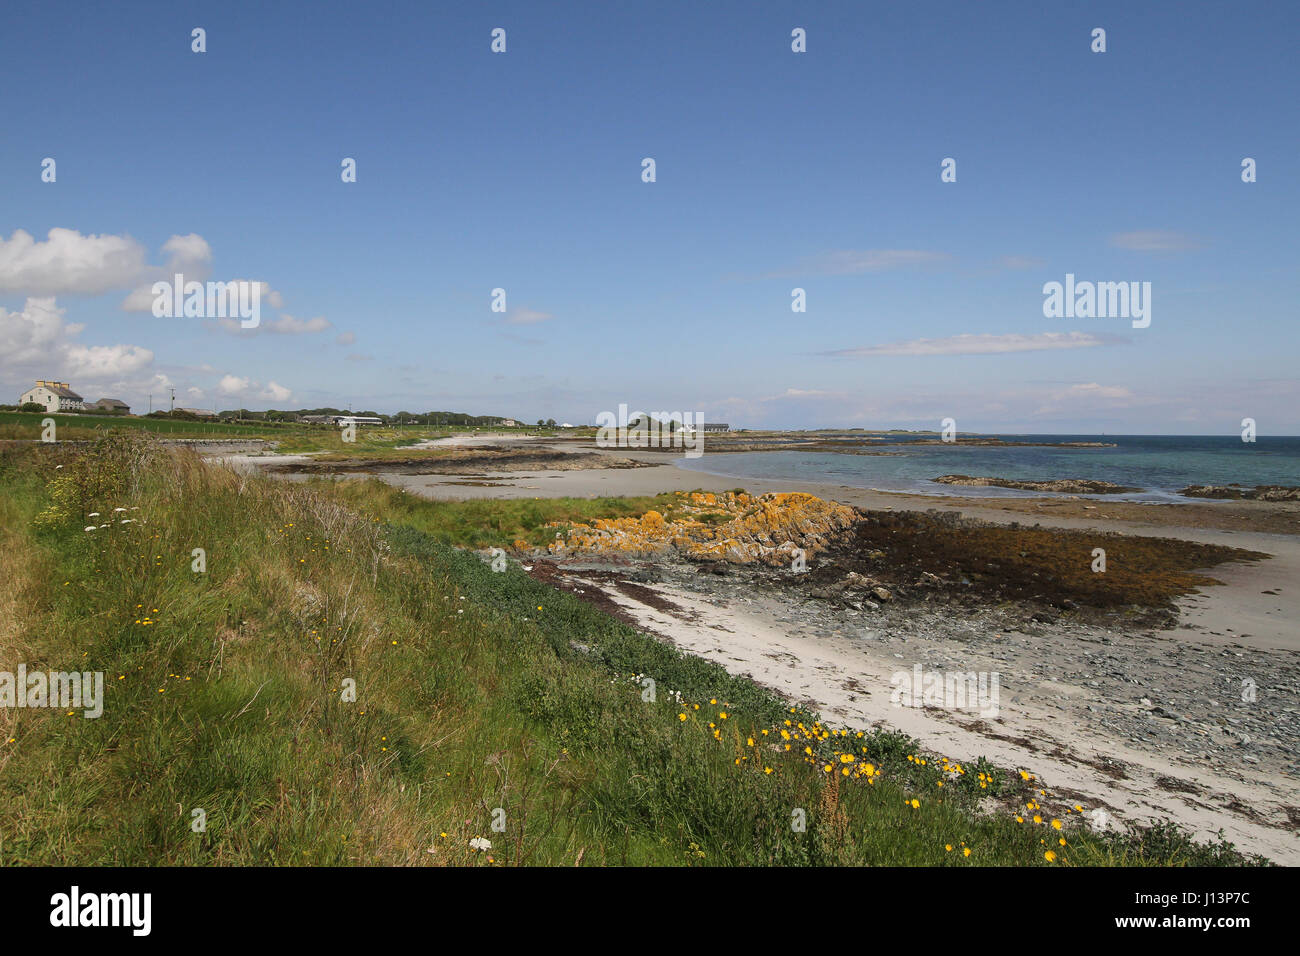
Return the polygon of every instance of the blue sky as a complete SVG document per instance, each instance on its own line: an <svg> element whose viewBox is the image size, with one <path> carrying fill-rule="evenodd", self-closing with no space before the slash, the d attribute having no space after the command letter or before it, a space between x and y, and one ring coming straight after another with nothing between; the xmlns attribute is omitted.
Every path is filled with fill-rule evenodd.
<svg viewBox="0 0 1300 956"><path fill-rule="evenodd" d="M1236 434L1243 416L1256 418L1261 434L1300 434L1296 244L1300 6L1292 3L690 3L348 4L8 3L0 50L10 80L0 91L7 132L0 149L0 399L11 401L36 378L64 378L89 399L112 394L140 409L177 388L177 404L209 408L347 406L385 411L441 409L585 422L618 407L689 411L746 427L934 427L950 416L966 431ZM179 261L199 278L260 280L277 294L255 333L123 308L125 299ZM1135 330L1125 318L1045 319L1044 282L1078 280L1151 282L1152 325ZM207 53L191 52L191 28L207 30ZM792 28L807 29L807 53L791 52ZM507 52L490 52L492 28L507 30ZM342 158L357 159L357 182L340 181ZM1241 182L1242 158L1257 160L1258 182ZM943 158L957 160L957 182L939 181ZM1106 53L1090 52L1092 28L1106 29ZM792 288L806 289L807 312L791 312ZM505 316L488 308L496 287L507 291ZM44 157L57 160L57 182L40 181ZM655 158L657 182L641 182L642 158Z"/></svg>

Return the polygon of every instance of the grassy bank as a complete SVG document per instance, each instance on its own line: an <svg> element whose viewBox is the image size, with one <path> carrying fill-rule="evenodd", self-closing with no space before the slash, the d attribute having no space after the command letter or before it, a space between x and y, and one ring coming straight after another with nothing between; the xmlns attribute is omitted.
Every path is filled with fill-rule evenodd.
<svg viewBox="0 0 1300 956"><path fill-rule="evenodd" d="M422 440L453 434L453 428L412 424L374 427L364 426L355 430L356 442L344 443L340 429L331 425L290 422L232 422L123 416L0 412L0 440L40 441L46 419L54 419L58 440L75 441L95 440L116 433L147 433L164 438L219 439L260 438L276 444L278 450L289 453L319 452L323 453L381 455L394 453Z"/></svg>
<svg viewBox="0 0 1300 956"><path fill-rule="evenodd" d="M377 479L339 481L327 478L310 478L308 487L388 524L409 526L421 531L441 543L467 548L514 547L543 548L555 538L557 530L552 523L586 523L596 519L635 517L655 509L672 519L680 509L680 498L672 493L649 496L584 498L568 497L519 499L443 501L420 498Z"/></svg>
<svg viewBox="0 0 1300 956"><path fill-rule="evenodd" d="M48 418L55 422L57 439L66 440L84 440L100 438L111 432L144 432L164 437L185 438L247 438L256 437L273 438L286 432L291 426L279 426L264 424L240 424L211 421L196 421L176 419L98 415L54 414L24 412L0 412L0 439L33 441L42 439L43 423Z"/></svg>
<svg viewBox="0 0 1300 956"><path fill-rule="evenodd" d="M511 568L501 572L442 541L493 516L426 511L362 483L343 484L344 501L306 486L238 474L122 435L87 451L5 451L0 457L0 570L8 585L0 598L0 667L104 672L104 714L95 720L53 709L0 707L0 864L831 864L1016 865L1239 862L1227 849L1196 846L1169 827L1102 839L1077 826L1078 813L1019 774L981 765L956 768L894 734L833 730L716 664L682 654ZM511 535L543 516L502 511L494 534Z"/></svg>

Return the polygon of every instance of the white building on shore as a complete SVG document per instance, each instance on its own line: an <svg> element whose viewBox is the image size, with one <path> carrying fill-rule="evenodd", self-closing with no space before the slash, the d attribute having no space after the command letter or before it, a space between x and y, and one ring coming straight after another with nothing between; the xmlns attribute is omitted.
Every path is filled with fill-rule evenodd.
<svg viewBox="0 0 1300 956"><path fill-rule="evenodd" d="M23 393L18 404L34 403L43 405L48 413L82 411L85 407L84 398L70 389L69 383L43 380L37 380L34 387Z"/></svg>

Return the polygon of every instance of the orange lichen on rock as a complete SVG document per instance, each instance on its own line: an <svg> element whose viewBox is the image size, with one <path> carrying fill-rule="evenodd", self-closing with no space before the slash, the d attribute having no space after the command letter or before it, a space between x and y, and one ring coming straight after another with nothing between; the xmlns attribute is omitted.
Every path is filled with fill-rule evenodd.
<svg viewBox="0 0 1300 956"><path fill-rule="evenodd" d="M688 559L787 565L801 549L807 559L824 549L834 536L852 527L858 516L852 508L802 493L782 493L757 496L731 492L723 494L680 492L671 512L679 516L670 519L656 510L637 518L600 519L570 527L565 536L550 544L551 553L611 552L652 555L674 549Z"/></svg>

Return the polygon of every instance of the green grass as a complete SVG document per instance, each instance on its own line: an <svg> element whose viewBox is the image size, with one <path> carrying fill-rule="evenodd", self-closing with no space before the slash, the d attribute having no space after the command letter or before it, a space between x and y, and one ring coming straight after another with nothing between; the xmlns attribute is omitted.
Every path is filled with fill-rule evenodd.
<svg viewBox="0 0 1300 956"><path fill-rule="evenodd" d="M377 457L409 453L409 446L424 440L445 437L463 429L428 427L420 425L360 426L354 432L355 441L345 442L341 428L331 426L303 429L279 438L276 451L293 454L312 452L320 454L322 458Z"/></svg>
<svg viewBox="0 0 1300 956"><path fill-rule="evenodd" d="M674 517L679 507L679 499L670 493L653 496L582 498L473 499L461 501L440 501L417 498L377 479L338 480L329 478L311 478L307 484L311 489L386 523L404 525L417 529L440 543L479 550L492 547L513 548L518 540L526 542L530 548L541 548L553 541L559 528L549 526L553 523L585 523L600 518L638 517L653 509Z"/></svg>
<svg viewBox="0 0 1300 956"><path fill-rule="evenodd" d="M1042 865L1047 828L1015 823L1005 805L1030 794L1020 777L980 765L940 792L934 760L920 765L913 741L877 732L846 740L883 770L877 784L829 776L800 756L767 747L787 719L811 727L815 719L709 661L689 657L512 568L501 572L437 539L458 522L422 514L391 524L304 485L244 476L120 435L90 450L0 452L0 669L103 670L108 682L103 716L94 720L43 709L0 708L0 864L488 864L705 864ZM1239 863L1227 848L1197 846L1169 828L1101 839L1068 826L1063 863ZM836 737L810 742L820 763L842 748ZM377 496L370 506L400 520L400 503ZM632 674L653 676L656 700L647 701ZM492 840L490 855L468 850L473 836ZM206 572L192 570L194 548L206 551ZM191 829L195 807L206 812L206 830ZM504 810L504 832L490 829L497 809ZM341 697L347 681L355 681L357 701ZM375 488L357 482L346 494L362 496ZM807 818L804 832L791 829L798 810ZM975 786L976 772L988 773L990 789Z"/></svg>
<svg viewBox="0 0 1300 956"><path fill-rule="evenodd" d="M465 429L412 424L357 428L355 443L343 443L341 430L335 426L289 422L247 422L235 423L124 416L0 412L0 439L36 440L41 438L45 418L53 418L56 424L56 437L62 440L91 440L122 432L144 432L167 438L199 438L222 439L259 438L276 443L278 451L289 453L315 452L328 454L378 456L395 453L421 440L446 436Z"/></svg>
<svg viewBox="0 0 1300 956"><path fill-rule="evenodd" d="M99 438L110 432L141 431L168 437L208 437L215 438L274 437L289 429L304 427L296 425L278 425L274 423L238 424L122 416L31 413L27 412L0 412L0 439L41 439L44 419L51 418L55 421L57 437L64 440L79 440Z"/></svg>

